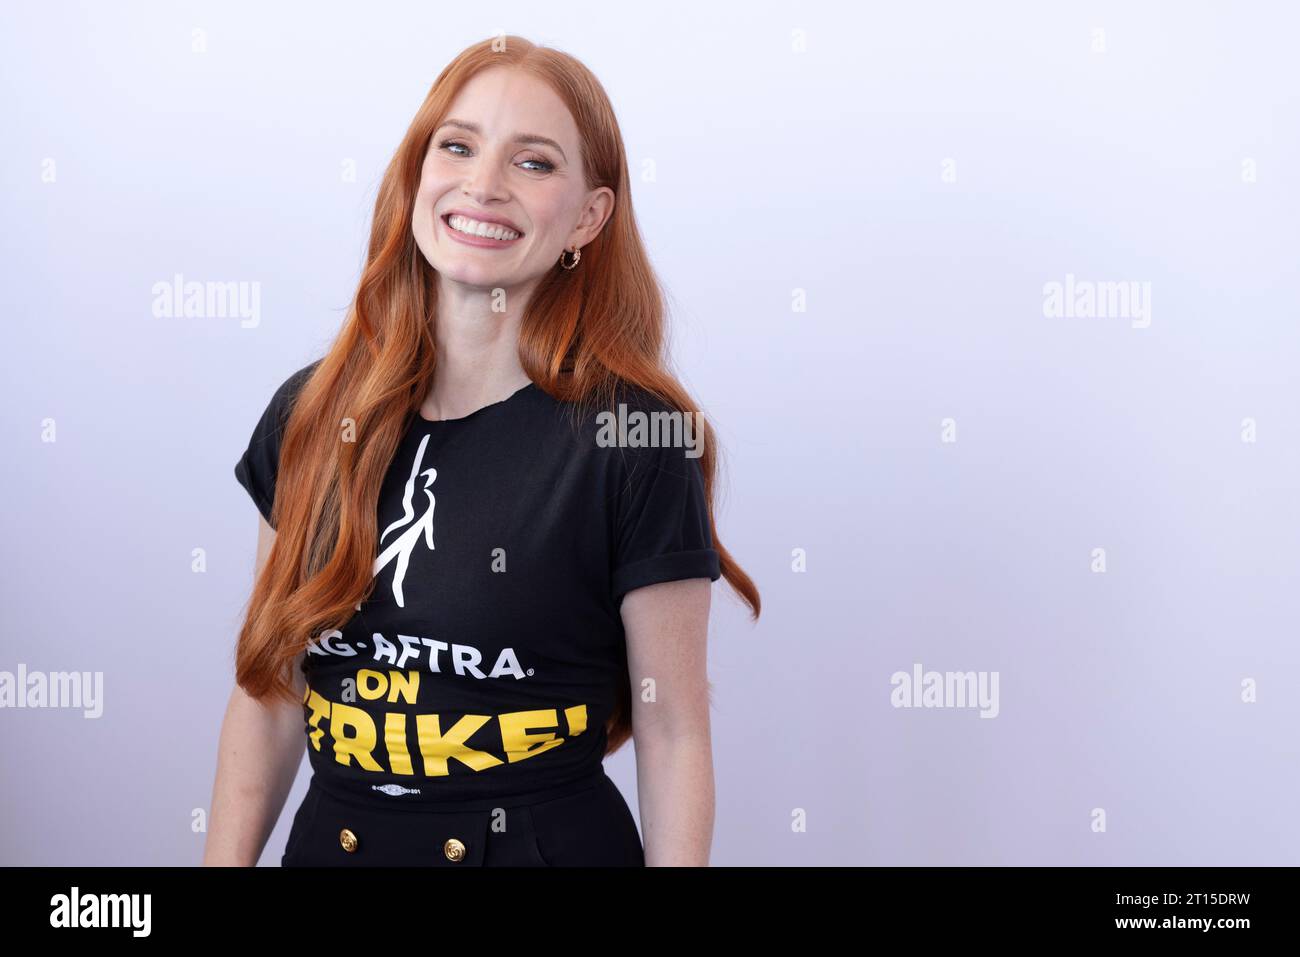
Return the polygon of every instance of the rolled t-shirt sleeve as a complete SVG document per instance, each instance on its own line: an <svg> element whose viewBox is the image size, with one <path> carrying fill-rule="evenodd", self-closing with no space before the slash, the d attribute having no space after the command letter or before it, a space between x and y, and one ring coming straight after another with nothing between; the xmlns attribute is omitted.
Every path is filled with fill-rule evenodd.
<svg viewBox="0 0 1300 957"><path fill-rule="evenodd" d="M682 447L635 449L632 469L618 507L617 535L612 582L613 599L617 605L628 591L662 582L703 577L715 581L721 577L720 558L713 546L702 468L698 458L687 457Z"/></svg>
<svg viewBox="0 0 1300 957"><path fill-rule="evenodd" d="M235 478L245 489L263 517L274 527L271 519L283 432L298 392L318 363L313 363L294 373L277 388L254 428L247 447L234 466Z"/></svg>

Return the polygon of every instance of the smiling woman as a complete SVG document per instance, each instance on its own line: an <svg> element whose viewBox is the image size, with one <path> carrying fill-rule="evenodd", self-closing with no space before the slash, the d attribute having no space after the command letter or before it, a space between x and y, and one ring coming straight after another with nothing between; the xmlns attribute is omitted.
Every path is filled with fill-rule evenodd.
<svg viewBox="0 0 1300 957"><path fill-rule="evenodd" d="M387 168L376 203L368 259L346 322L327 355L290 375L273 394L235 471L274 534L238 639L235 710L269 702L303 710L313 774L309 794L295 817L284 863L569 864L707 864L714 806L705 647L711 582L724 577L758 616L759 592L719 540L712 508L717 461L713 429L667 367L663 299L633 217L626 157L612 107L595 77L572 56L507 36L469 47L439 75ZM261 740L270 724L239 711L224 730L206 862L252 863L283 799L262 782L285 781L287 744ZM604 774L602 759L636 734L643 846L626 802ZM649 443L607 426L614 409L628 421L689 421L682 439ZM521 830L506 837L481 816L508 806ZM437 833L455 853L422 855L423 837ZM409 657L419 652L428 662L412 672Z"/></svg>
<svg viewBox="0 0 1300 957"><path fill-rule="evenodd" d="M470 287L494 281L507 291L546 272L567 249L573 257L599 234L613 211L615 192L602 177L594 179L571 159L584 156L582 136L570 108L548 83L521 63L486 67L466 80L449 115L433 131L421 168L412 218L412 233L425 260L443 277ZM492 249L502 254L492 257L471 253L469 249Z"/></svg>

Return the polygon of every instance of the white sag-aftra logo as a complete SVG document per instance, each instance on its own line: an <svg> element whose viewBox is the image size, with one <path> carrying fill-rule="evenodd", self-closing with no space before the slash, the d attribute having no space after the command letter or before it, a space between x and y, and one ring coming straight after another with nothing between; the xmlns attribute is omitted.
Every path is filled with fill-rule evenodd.
<svg viewBox="0 0 1300 957"><path fill-rule="evenodd" d="M422 538L430 551L434 549L433 520L435 501L431 488L438 474L435 468L421 469L430 436L425 435L417 450L411 471L404 487L402 517L388 526L380 536L380 545L395 529L406 528L397 538L377 556L373 570L374 577L392 562L396 561L392 584L394 600L399 607L404 607L404 577L409 566L412 553ZM419 490L427 500L427 509L416 519L416 487L422 478L422 484Z"/></svg>

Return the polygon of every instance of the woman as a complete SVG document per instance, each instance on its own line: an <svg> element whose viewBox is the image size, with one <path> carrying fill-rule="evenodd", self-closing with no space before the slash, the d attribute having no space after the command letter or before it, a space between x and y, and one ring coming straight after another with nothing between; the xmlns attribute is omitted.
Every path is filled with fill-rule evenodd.
<svg viewBox="0 0 1300 957"><path fill-rule="evenodd" d="M292 374L275 392L234 472L261 511L256 581L238 644L235 689L223 725L205 864L255 864L292 784L301 755L304 714L313 778L285 846L284 865L702 865L708 862L714 812L705 643L712 581L724 576L758 617L758 590L718 541L711 507L716 463L712 430L663 364L663 301L634 224L624 149L612 108L597 80L573 57L508 36L464 50L438 77L389 166L376 203L368 260L345 325L327 355ZM635 735L643 845L626 802L603 770L602 759Z"/></svg>

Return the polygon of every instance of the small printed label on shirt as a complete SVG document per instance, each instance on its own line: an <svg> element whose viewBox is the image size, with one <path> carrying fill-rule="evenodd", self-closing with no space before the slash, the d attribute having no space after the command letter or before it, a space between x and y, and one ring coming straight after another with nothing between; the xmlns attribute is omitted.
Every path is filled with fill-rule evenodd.
<svg viewBox="0 0 1300 957"><path fill-rule="evenodd" d="M376 790L391 796L399 796L407 794L420 794L420 789L415 789L407 788L397 784L386 784L384 785L372 785L372 789Z"/></svg>

